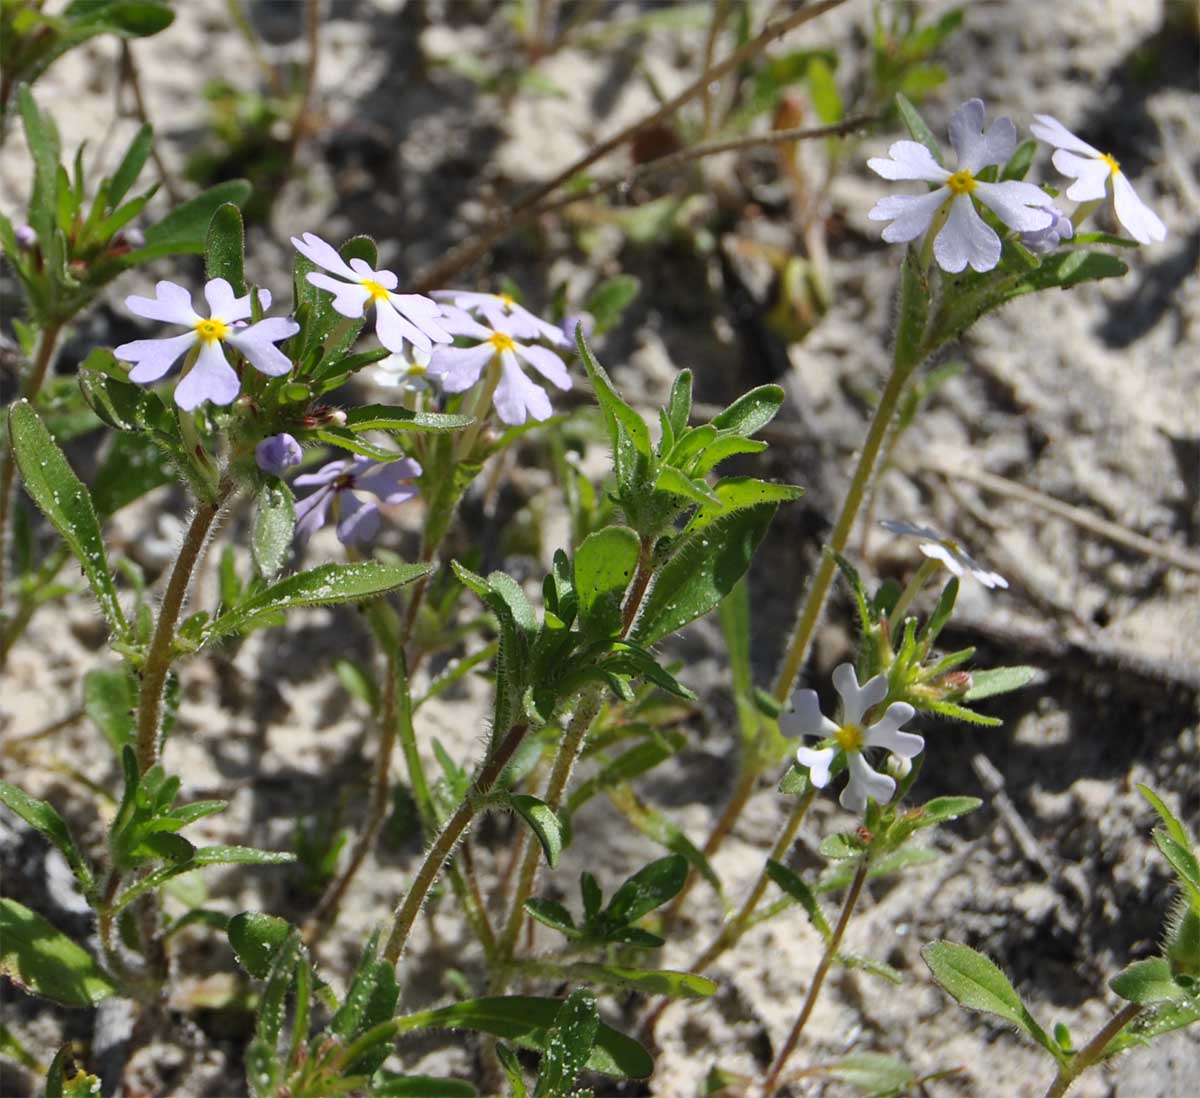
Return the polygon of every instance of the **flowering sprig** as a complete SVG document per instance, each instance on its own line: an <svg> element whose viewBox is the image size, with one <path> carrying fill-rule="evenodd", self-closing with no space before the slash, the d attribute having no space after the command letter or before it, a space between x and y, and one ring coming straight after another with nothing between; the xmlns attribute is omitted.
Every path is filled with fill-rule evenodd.
<svg viewBox="0 0 1200 1098"><path fill-rule="evenodd" d="M433 298L447 302L459 309L477 314L492 328L502 330L517 338L534 340L543 338L559 347L573 347L574 328L566 329L542 319L518 303L511 295L454 290L434 291Z"/></svg>
<svg viewBox="0 0 1200 1098"><path fill-rule="evenodd" d="M203 317L193 309L191 293L182 286L166 280L158 282L154 299L134 295L127 298L125 304L134 315L184 326L191 330L173 337L132 341L114 348L115 357L135 364L129 375L131 381L146 385L160 380L183 354L196 349L195 357L189 359L174 394L175 403L188 412L205 402L228 406L238 396L241 380L229 362L222 345L230 345L263 374L274 377L289 373L293 364L274 344L295 335L301 328L291 318L267 318L247 327L243 323L252 313L250 294L237 298L229 282L221 277L208 280L203 290L210 309L210 317ZM267 290L258 290L259 302L265 310L272 299Z"/></svg>
<svg viewBox="0 0 1200 1098"><path fill-rule="evenodd" d="M1002 575L986 568L972 557L958 541L943 535L932 527L918 525L898 520L883 520L879 525L895 535L920 539L918 549L925 557L939 562L954 575L960 578L968 575L989 589L1009 587L1008 582Z"/></svg>
<svg viewBox="0 0 1200 1098"><path fill-rule="evenodd" d="M860 687L853 665L845 662L833 671L833 683L842 700L841 721L836 723L823 715L815 690L800 690L793 695L793 712L782 714L779 719L780 730L786 735L799 735L833 740L833 744L819 749L799 748L796 753L797 762L809 768L812 785L823 789L830 783L832 765L839 754L844 757L851 778L839 797L842 807L856 813L864 812L868 798L881 805L890 802L897 786L894 779L873 769L863 756L867 748L882 748L903 759L912 759L924 749L923 737L901 731L902 726L915 715L913 707L903 702L893 702L878 721L864 726L864 718L871 708L882 703L888 694L888 676L879 674Z"/></svg>
<svg viewBox="0 0 1200 1098"><path fill-rule="evenodd" d="M303 544L327 522L331 511L337 526L337 536L344 545L363 545L373 540L380 529L380 515L377 503L362 500L356 493L365 492L386 504L398 504L413 498L419 490L411 482L422 474L421 465L410 457L383 463L364 458L336 460L325 465L314 473L298 476L293 483L298 487L314 487L318 490L296 502L296 536Z"/></svg>

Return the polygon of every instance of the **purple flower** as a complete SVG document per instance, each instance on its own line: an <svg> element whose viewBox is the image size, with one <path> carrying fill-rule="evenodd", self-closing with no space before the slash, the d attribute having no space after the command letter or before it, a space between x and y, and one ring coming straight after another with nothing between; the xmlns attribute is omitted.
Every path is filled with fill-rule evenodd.
<svg viewBox="0 0 1200 1098"><path fill-rule="evenodd" d="M383 345L395 353L404 353L405 340L423 352L430 352L434 343L448 343L453 339L440 323L441 309L436 302L422 295L394 293L398 280L393 271L375 270L356 257L347 263L333 247L315 234L306 233L299 239L292 237L291 241L298 251L313 263L338 276L332 279L328 274L311 272L306 276L309 283L334 294L333 309L347 318L362 318L368 303L374 303L376 311L376 334Z"/></svg>
<svg viewBox="0 0 1200 1098"><path fill-rule="evenodd" d="M1022 244L1032 252L1038 255L1045 255L1056 250L1062 241L1072 239L1074 235L1074 224L1057 206L1048 206L1046 210L1054 216L1051 224L1044 229L1022 232L1020 239Z"/></svg>
<svg viewBox="0 0 1200 1098"><path fill-rule="evenodd" d="M261 372L270 376L281 376L292 370L292 362L273 345L298 333L300 325L288 318L267 318L247 327L238 323L251 316L250 294L236 298L228 281L219 277L208 282L203 290L212 314L207 319L194 312L190 292L169 280L156 283L156 298L129 296L124 304L135 315L185 326L191 330L174 337L134 341L114 348L115 357L135 364L128 377L141 385L160 380L183 353L198 348L196 357L190 356L174 395L175 403L188 412L206 401L228 406L240 392L240 378L229 363L221 344L230 344ZM269 291L259 290L259 300L265 310L271 303Z"/></svg>
<svg viewBox="0 0 1200 1098"><path fill-rule="evenodd" d="M281 433L264 439L258 443L255 453L258 466L265 473L276 476L282 476L287 469L300 463L302 459L302 450L296 439L288 433Z"/></svg>
<svg viewBox="0 0 1200 1098"><path fill-rule="evenodd" d="M25 250L31 250L38 244L38 237L36 232L29 224L20 224L14 227L14 235L19 247Z"/></svg>
<svg viewBox="0 0 1200 1098"><path fill-rule="evenodd" d="M327 464L314 473L297 476L293 482L296 487L314 486L317 490L296 503L296 533L302 544L327 522L331 508L340 542L347 545L369 543L377 534L381 524L377 503L363 501L355 492L367 492L386 504L398 504L414 497L419 490L409 482L421 474L422 468L415 460L408 458L382 463L363 458L337 460Z"/></svg>
<svg viewBox="0 0 1200 1098"><path fill-rule="evenodd" d="M574 330L572 326L568 337L563 328L541 319L519 304L509 294L496 294L451 290L435 292L433 296L440 300L448 301L459 309L472 311L481 317L491 328L503 330L512 336L522 339L534 339L543 338L559 346L572 346L574 341Z"/></svg>
<svg viewBox="0 0 1200 1098"><path fill-rule="evenodd" d="M494 396L494 404L500 420L511 426L523 424L529 417L541 421L549 418L552 413L549 397L544 390L529 379L522 370L518 360L523 360L559 389L568 391L573 385L560 354L544 347L519 342L506 330L478 323L464 311L456 309L447 311L445 324L452 333L478 341L471 347L439 347L434 352L427 371L448 393L464 392L477 383L484 368L498 361L500 373Z"/></svg>
<svg viewBox="0 0 1200 1098"><path fill-rule="evenodd" d="M584 338L590 340L595 329L595 319L590 312L582 311L566 315L562 323L562 331L571 346L574 346L577 327L582 326Z"/></svg>

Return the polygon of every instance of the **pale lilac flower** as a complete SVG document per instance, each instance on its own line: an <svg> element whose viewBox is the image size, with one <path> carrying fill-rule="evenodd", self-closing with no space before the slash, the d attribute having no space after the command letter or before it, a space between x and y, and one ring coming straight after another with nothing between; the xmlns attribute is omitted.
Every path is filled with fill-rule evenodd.
<svg viewBox="0 0 1200 1098"><path fill-rule="evenodd" d="M574 346L577 328L581 326L585 340L591 340L595 327L595 319L590 312L583 311L567 314L562 323L562 331L566 336L570 345Z"/></svg>
<svg viewBox="0 0 1200 1098"><path fill-rule="evenodd" d="M36 232L29 224L20 224L14 227L14 235L17 242L18 246L24 250L31 250L38 244L38 237Z"/></svg>
<svg viewBox="0 0 1200 1098"><path fill-rule="evenodd" d="M1070 219L1056 206L1046 207L1053 217L1051 224L1044 229L1022 232L1020 239L1022 244L1032 252L1038 255L1045 255L1056 250L1063 240L1071 240L1074 236L1074 226Z"/></svg>
<svg viewBox="0 0 1200 1098"><path fill-rule="evenodd" d="M240 378L228 362L221 344L228 344L242 354L257 370L270 376L281 376L291 371L293 364L274 344L297 334L300 325L286 317L267 318L249 326L238 323L251 316L250 294L235 298L231 285L223 278L208 280L203 292L212 313L208 319L194 312L190 293L180 285L164 280L156 284L156 298L126 297L125 306L138 316L185 326L191 330L176 337L133 341L114 348L116 358L135 364L128 377L139 385L159 381L183 354L198 345L198 356L176 386L173 400L188 412L206 401L228 406L240 392ZM270 307L271 297L267 290L259 290L259 301L264 309Z"/></svg>
<svg viewBox="0 0 1200 1098"><path fill-rule="evenodd" d="M413 392L422 392L430 390L431 386L426 376L430 362L431 354L414 349L408 354L392 354L376 363L372 377L375 384L385 388L396 388Z"/></svg>
<svg viewBox="0 0 1200 1098"><path fill-rule="evenodd" d="M325 524L332 510L339 540L346 545L368 543L377 535L380 525L380 515L377 503L363 501L356 493L369 493L385 504L398 504L414 497L419 489L410 482L421 474L422 468L415 460L408 458L382 463L363 458L350 458L328 463L316 472L295 477L295 487L316 487L316 491L296 502L296 534L302 543Z"/></svg>
<svg viewBox="0 0 1200 1098"><path fill-rule="evenodd" d="M879 674L860 687L854 668L850 663L844 663L833 671L833 683L842 700L841 722L837 723L822 715L816 691L800 690L793 695L793 712L783 714L779 719L780 730L787 735L800 735L834 740L835 745L819 749L799 748L795 755L800 764L809 768L809 777L815 787L823 788L830 783L832 762L840 751L844 756L850 777L838 800L850 812L862 813L869 798L879 804L889 803L896 790L896 779L871 768L862 752L868 748L882 748L904 759L912 759L924 749L923 737L901 731L902 726L915 715L913 707L903 702L893 702L878 721L864 728L863 721L868 710L882 702L888 694L887 675Z"/></svg>
<svg viewBox="0 0 1200 1098"><path fill-rule="evenodd" d="M300 464L303 455L300 445L294 437L287 433L280 433L264 439L258 443L255 451L257 464L263 472L276 476L282 476L287 469Z"/></svg>
<svg viewBox="0 0 1200 1098"><path fill-rule="evenodd" d="M867 215L872 220L892 222L881 232L885 242L914 241L944 216L945 221L934 240L934 255L941 269L953 273L961 272L968 264L978 273L993 269L999 262L1002 249L1000 238L978 213L973 201L982 202L1012 229L1023 232L1047 228L1053 217L1045 208L1053 199L1034 184L1013 180L994 183L981 182L975 176L987 166L1005 164L1016 148L1016 127L1009 118L998 118L985 133L983 129L985 107L981 99L970 99L951 116L949 136L958 158L958 170L952 173L938 164L924 144L906 140L891 145L888 158L871 158L867 166L886 179L922 181L941 185L934 191L920 195L894 195L881 199Z"/></svg>
<svg viewBox="0 0 1200 1098"><path fill-rule="evenodd" d="M1008 588L1008 581L998 573L988 570L970 556L960 543L944 536L933 528L896 520L882 520L880 526L897 535L922 539L918 547L919 551L928 558L940 561L951 573L960 578L970 575L987 588Z"/></svg>
<svg viewBox="0 0 1200 1098"><path fill-rule="evenodd" d="M1075 180L1065 194L1071 201L1082 202L1104 199L1109 192L1110 184L1114 211L1117 219L1131 237L1143 244L1163 241L1167 233L1165 225L1140 199L1114 157L1097 149L1078 138L1052 116L1037 114L1030 132L1056 149L1052 158L1053 165L1064 175Z"/></svg>
<svg viewBox="0 0 1200 1098"><path fill-rule="evenodd" d="M511 295L451 290L434 292L433 296L440 300L448 301L456 308L473 312L482 318L489 327L502 330L515 337L522 339L545 339L559 346L572 346L574 341L573 328L569 339L561 327L543 320L516 302Z"/></svg>
<svg viewBox="0 0 1200 1098"><path fill-rule="evenodd" d="M418 294L399 294L394 292L398 282L397 276L389 270L374 270L363 260L354 258L347 263L331 245L313 233L306 233L299 239L292 237L291 241L298 251L313 263L338 277L334 278L319 272L309 272L306 277L308 282L335 295L332 303L335 311L348 318L362 317L368 304L374 304L376 312L376 333L383 346L396 353L404 353L406 341L422 352L430 352L434 343L448 343L452 338L440 323L441 307L429 298Z"/></svg>
<svg viewBox="0 0 1200 1098"><path fill-rule="evenodd" d="M479 341L471 347L439 347L433 352L428 371L447 393L464 392L478 382L481 374L495 360L499 361L500 376L494 394L493 402L500 420L511 426L523 424L528 417L540 421L550 418L552 410L547 392L524 375L518 359L524 361L559 389L568 390L573 386L566 367L559 353L538 345L518 342L508 331L483 325L461 310L449 310L444 322L454 334Z"/></svg>

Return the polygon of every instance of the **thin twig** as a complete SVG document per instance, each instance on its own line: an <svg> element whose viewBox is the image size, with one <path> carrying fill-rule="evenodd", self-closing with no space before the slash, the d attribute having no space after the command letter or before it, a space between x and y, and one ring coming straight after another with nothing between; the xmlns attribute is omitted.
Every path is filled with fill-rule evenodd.
<svg viewBox="0 0 1200 1098"><path fill-rule="evenodd" d="M150 122L140 83L140 79L130 43L122 38L121 45L121 73L132 92L138 118L145 125L153 127ZM182 197L178 187L161 158L157 138L151 143L150 156L167 195L173 205L178 204Z"/></svg>

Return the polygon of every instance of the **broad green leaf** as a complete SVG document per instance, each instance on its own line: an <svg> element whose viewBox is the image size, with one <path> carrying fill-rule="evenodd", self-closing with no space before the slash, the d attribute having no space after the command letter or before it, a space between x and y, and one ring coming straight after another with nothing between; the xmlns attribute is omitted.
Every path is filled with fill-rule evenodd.
<svg viewBox="0 0 1200 1098"><path fill-rule="evenodd" d="M1200 1020L1200 997L1194 997L1181 1003L1165 1003L1151 1008L1137 1017L1119 1033L1105 1049L1103 1059L1108 1059L1130 1048L1148 1044L1156 1037L1185 1027Z"/></svg>
<svg viewBox="0 0 1200 1098"><path fill-rule="evenodd" d="M1017 690L1035 680L1039 674L1039 670L1031 666L1012 666L972 672L972 687L964 696L964 701L971 702Z"/></svg>
<svg viewBox="0 0 1200 1098"><path fill-rule="evenodd" d="M88 26L110 31L129 37L146 37L156 34L171 24L175 15L166 4L152 0L72 0L63 13L63 17L77 27Z"/></svg>
<svg viewBox="0 0 1200 1098"><path fill-rule="evenodd" d="M784 400L784 391L779 385L763 385L755 388L744 394L711 420L711 425L721 431L747 436L753 435L769 423L776 415Z"/></svg>
<svg viewBox="0 0 1200 1098"><path fill-rule="evenodd" d="M696 504L720 507L720 502L707 483L702 480L692 478L674 466L664 466L659 471L654 486L656 491L669 493L680 496Z"/></svg>
<svg viewBox="0 0 1200 1098"><path fill-rule="evenodd" d="M346 411L346 428L353 432L376 430L391 432L438 432L462 429L474 423L474 417L467 415L417 412L404 408L377 404L354 408Z"/></svg>
<svg viewBox="0 0 1200 1098"><path fill-rule="evenodd" d="M239 964L251 975L264 980L269 973L272 960L289 935L291 928L285 919L256 912L241 912L230 919L226 929L229 940Z"/></svg>
<svg viewBox="0 0 1200 1098"><path fill-rule="evenodd" d="M941 148L934 135L914 105L902 93L896 93L895 100L897 110L912 139L925 146L939 165L944 164Z"/></svg>
<svg viewBox="0 0 1200 1098"><path fill-rule="evenodd" d="M978 798L966 796L944 796L932 799L917 808L911 810L905 815L913 817L919 827L926 827L957 818L981 808L983 802Z"/></svg>
<svg viewBox="0 0 1200 1098"><path fill-rule="evenodd" d="M1175 1002L1188 997L1188 991L1175 982L1168 959L1161 957L1155 957L1132 963L1109 981L1109 986L1115 994L1126 1000L1138 1003Z"/></svg>
<svg viewBox="0 0 1200 1098"><path fill-rule="evenodd" d="M559 902L540 898L530 898L524 903L524 908L531 917L549 927L569 937L579 938L579 932L568 909Z"/></svg>
<svg viewBox="0 0 1200 1098"><path fill-rule="evenodd" d="M26 823L48 838L67 860L85 895L91 900L95 890L95 884L90 866L74 840L66 823L54 807L47 802L33 798L17 787L0 780L0 803L10 809Z"/></svg>
<svg viewBox="0 0 1200 1098"><path fill-rule="evenodd" d="M461 1080L420 1075L397 1075L391 1072L379 1071L372 1077L369 1092L372 1098L475 1098L478 1092L471 1083Z"/></svg>
<svg viewBox="0 0 1200 1098"><path fill-rule="evenodd" d="M728 515L735 511L771 503L787 502L799 499L805 490L797 486L767 482L750 477L730 477L721 480L714 486L714 494L720 504L705 504L694 514L687 527L687 532L694 532L712 524L717 518Z"/></svg>
<svg viewBox="0 0 1200 1098"><path fill-rule="evenodd" d="M912 1085L917 1080L913 1070L897 1058L877 1053L863 1052L848 1055L823 1066L823 1073L870 1094L888 1094L899 1092Z"/></svg>
<svg viewBox="0 0 1200 1098"><path fill-rule="evenodd" d="M987 957L968 947L945 941L934 941L921 949L922 956L938 984L963 1006L975 1010L995 1014L1009 1021L1035 1040L1060 1060L1063 1054L1051 1037L1043 1030L1030 1013L1004 973Z"/></svg>
<svg viewBox="0 0 1200 1098"><path fill-rule="evenodd" d="M120 432L112 438L110 449L91 486L91 494L98 516L107 517L155 489L175 482L178 478L175 470L160 448L146 436Z"/></svg>
<svg viewBox="0 0 1200 1098"><path fill-rule="evenodd" d="M116 208L135 182L151 152L154 138L152 128L147 124L143 124L132 140L109 182L107 197L110 208Z"/></svg>
<svg viewBox="0 0 1200 1098"><path fill-rule="evenodd" d="M585 989L575 989L561 1005L549 1030L535 1088L534 1098L568 1098L580 1073L585 1067L598 1033L599 1019L594 995Z"/></svg>
<svg viewBox="0 0 1200 1098"><path fill-rule="evenodd" d="M119 759L124 744L134 742L134 715L138 702L138 686L131 669L126 666L116 668L95 668L85 674L83 682L84 710L106 739Z"/></svg>
<svg viewBox="0 0 1200 1098"><path fill-rule="evenodd" d="M12 406L9 415L10 439L27 491L77 557L111 628L122 639L128 638L129 629L120 605L110 572L99 523L88 491L72 470L66 459L29 403L22 400Z"/></svg>
<svg viewBox="0 0 1200 1098"><path fill-rule="evenodd" d="M511 799L512 806L531 828L542 847L548 863L552 867L556 865L564 845L565 834L562 822L557 814L546 804L536 797L523 794L514 794Z"/></svg>
<svg viewBox="0 0 1200 1098"><path fill-rule="evenodd" d="M639 538L633 530L625 526L610 526L589 535L575 552L573 585L578 598L578 612L586 625L595 624L598 632L613 634L620 625L620 601L636 570L639 554Z"/></svg>
<svg viewBox="0 0 1200 1098"><path fill-rule="evenodd" d="M681 855L672 854L647 865L627 879L614 893L602 917L616 925L632 924L649 912L666 903L676 895L683 886L688 870L687 862Z"/></svg>
<svg viewBox="0 0 1200 1098"><path fill-rule="evenodd" d="M244 180L229 180L218 184L176 207L160 221L145 230L145 245L125 257L127 265L140 264L163 256L203 252L209 225L216 210L227 202L242 207L251 193L251 185Z"/></svg>
<svg viewBox="0 0 1200 1098"><path fill-rule="evenodd" d="M282 569L290 554L294 536L296 519L294 497L288 485L277 478L270 478L262 485L257 498L251 544L254 561L259 571L268 581L273 580Z"/></svg>
<svg viewBox="0 0 1200 1098"><path fill-rule="evenodd" d="M206 279L222 278L230 284L236 297L242 297L247 293L244 268L244 229L240 208L231 202L226 202L215 209L207 228L205 250Z"/></svg>
<svg viewBox="0 0 1200 1098"><path fill-rule="evenodd" d="M431 571L429 565L387 564L373 562L322 565L276 583L218 616L209 627L206 639L212 640L242 632L260 620L297 607L324 605L365 600L396 589L412 582Z"/></svg>
<svg viewBox="0 0 1200 1098"><path fill-rule="evenodd" d="M0 897L0 972L31 993L74 1007L92 1006L119 992L117 986L86 951L38 914L14 900Z"/></svg>
<svg viewBox="0 0 1200 1098"><path fill-rule="evenodd" d="M769 859L766 864L766 873L785 893L797 901L804 909L813 925L825 940L829 941L832 935L832 931L815 894L800 878L789 869L777 861Z"/></svg>

